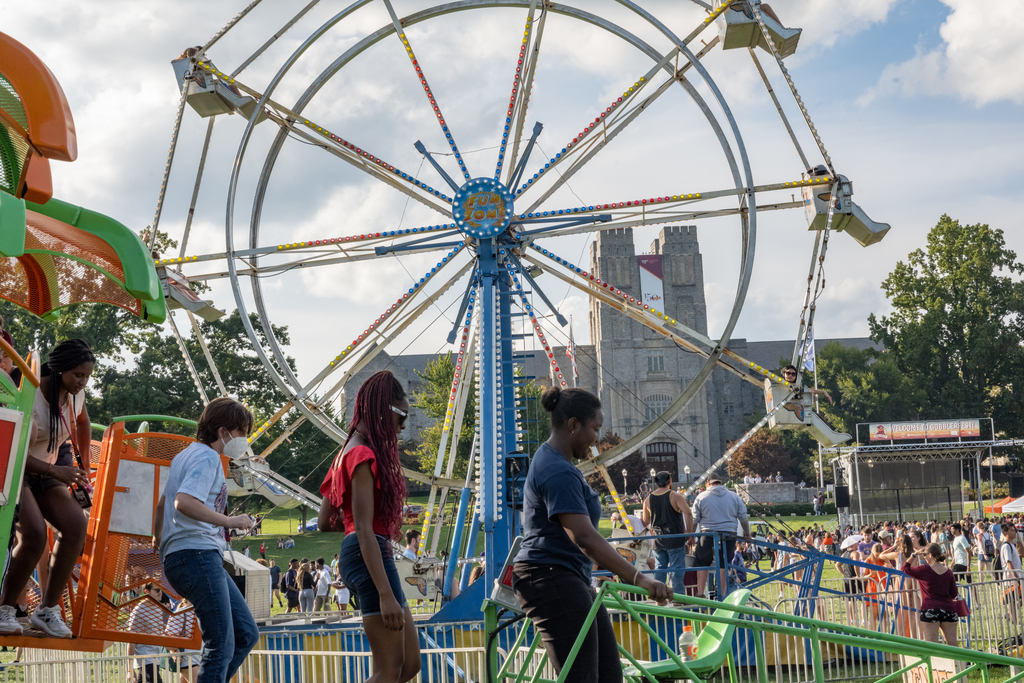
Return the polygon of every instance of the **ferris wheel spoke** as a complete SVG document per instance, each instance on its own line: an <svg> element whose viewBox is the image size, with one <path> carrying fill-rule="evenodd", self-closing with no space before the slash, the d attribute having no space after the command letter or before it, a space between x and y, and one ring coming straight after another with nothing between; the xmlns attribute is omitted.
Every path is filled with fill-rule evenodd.
<svg viewBox="0 0 1024 683"><path fill-rule="evenodd" d="M375 179L393 187L411 198L448 217L451 215L450 198L446 194L393 165L322 127L305 119L301 122L274 118L283 126L288 128L293 133L351 165Z"/></svg>
<svg viewBox="0 0 1024 683"><path fill-rule="evenodd" d="M577 289L622 312L655 331L667 337L685 348L706 358L710 357L717 343L706 335L653 308L611 284L603 281L550 251L531 244L531 252L522 255L524 261L543 268L547 272ZM760 387L763 377L769 377L774 381L785 382L779 376L727 349L723 353L731 362L721 358L716 362L719 366L747 381ZM546 261L532 254L542 255Z"/></svg>
<svg viewBox="0 0 1024 683"><path fill-rule="evenodd" d="M414 308L409 309L390 320L386 326L380 329L381 333L380 338L374 343L367 346L355 365L347 369L344 376L322 396L319 403L324 404L331 401L342 390L351 377L387 348L389 344L407 329L416 320L432 306L463 277L474 267L475 263L471 261L465 265L436 291L421 302Z"/></svg>
<svg viewBox="0 0 1024 683"><path fill-rule="evenodd" d="M345 263L356 263L381 257L371 247L362 249L342 251L340 256L337 251L304 254L302 258L268 264L258 264L255 259L247 258L240 259L243 264L236 267L237 275L244 276L266 277L300 269L308 269ZM418 245L402 250L402 254L426 253L445 250L462 245L464 241L452 242ZM189 281L209 281L230 277L229 271L217 269L186 275ZM224 260L228 257L224 253L219 260ZM385 256L394 256L389 251Z"/></svg>
<svg viewBox="0 0 1024 683"><path fill-rule="evenodd" d="M534 21L538 0L532 0L525 26L524 35L518 56L509 104L503 128L503 134L494 176L497 181L500 177L508 144L511 137L512 148L507 167L505 185L510 186L515 172L523 132L545 24L548 12L542 7L540 19L536 23L536 27Z"/></svg>
<svg viewBox="0 0 1024 683"><path fill-rule="evenodd" d="M410 301L423 291L432 280L451 263L463 247L456 247L440 260L403 295L372 322L351 342L343 349L308 383L296 395L296 400L302 400L351 357L355 357L367 346L380 344L388 339L385 333L391 329L389 322L397 312L406 310ZM439 297L472 266L471 262L461 269L450 282L426 299L431 303Z"/></svg>
<svg viewBox="0 0 1024 683"><path fill-rule="evenodd" d="M593 121L587 123L579 133L562 146L560 150L531 177L521 184L515 192L515 196L519 196L552 171L572 160L586 155L587 151L596 147L600 149L606 141L618 133L617 126L622 120L631 121L637 113L645 108L657 98L673 82L674 78L669 78L666 83L660 86L652 97L644 99L639 96L652 81L659 71L667 68L672 74L676 70L669 66L680 52L678 48L674 48L631 85L627 87L623 94L610 103Z"/></svg>
<svg viewBox="0 0 1024 683"><path fill-rule="evenodd" d="M745 198L748 188L727 188L727 189L677 194L615 202L520 214L511 223L522 229L521 235L558 235L574 233L600 222L602 230L614 227L623 227L623 220L632 225L645 225L677 220L680 216L717 215L730 215L743 207L697 212L680 213L679 209L696 203L731 197ZM793 190L797 188L828 184L832 180L827 175L785 182L754 186L753 193ZM794 201L784 205L788 207L802 205L802 201Z"/></svg>
<svg viewBox="0 0 1024 683"><path fill-rule="evenodd" d="M270 98L266 98L267 116L281 127L327 151L443 214L450 216L450 198L419 180L315 122ZM220 71L209 62L197 61L196 66L221 80L226 86L249 95L259 101L264 95L230 75Z"/></svg>
<svg viewBox="0 0 1024 683"><path fill-rule="evenodd" d="M642 113L647 109L670 88L675 79L670 77L645 98L634 100L632 106L621 112L620 117L613 123L604 124L601 136L592 137L576 148L575 153L567 157L565 155L567 148L555 154L532 178L528 178L517 194L523 193L537 180L552 169L567 163L569 167L561 169L556 180L528 207L527 212L531 212L541 205L588 163Z"/></svg>
<svg viewBox="0 0 1024 683"><path fill-rule="evenodd" d="M464 177L468 181L471 177L443 114L430 87L425 74L412 48L411 44L395 11L390 0L384 0L385 5L392 20L396 33L401 41L408 57L416 72L417 77L425 93L454 156Z"/></svg>

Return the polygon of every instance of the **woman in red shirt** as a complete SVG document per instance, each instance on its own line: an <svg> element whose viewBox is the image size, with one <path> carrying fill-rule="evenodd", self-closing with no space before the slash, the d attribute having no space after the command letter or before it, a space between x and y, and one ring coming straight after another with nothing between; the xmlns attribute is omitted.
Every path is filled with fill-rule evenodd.
<svg viewBox="0 0 1024 683"><path fill-rule="evenodd" d="M319 489L325 499L318 516L319 529L326 531L344 531L346 535L341 545L338 568L342 582L356 594L363 617L363 625L371 648L374 673L370 680L404 683L416 676L420 669L418 633L406 601L389 542L400 534L405 486L398 451L398 433L403 430L409 411L409 403L403 388L390 372L382 371L370 377L358 391L346 442Z"/></svg>
<svg viewBox="0 0 1024 683"><path fill-rule="evenodd" d="M917 580L921 595L920 620L924 641L939 642L939 630L948 645L957 646L957 627L959 619L955 602L959 596L953 572L944 564L945 558L940 546L933 542L914 553L926 563L915 567L908 561L902 566L902 572Z"/></svg>

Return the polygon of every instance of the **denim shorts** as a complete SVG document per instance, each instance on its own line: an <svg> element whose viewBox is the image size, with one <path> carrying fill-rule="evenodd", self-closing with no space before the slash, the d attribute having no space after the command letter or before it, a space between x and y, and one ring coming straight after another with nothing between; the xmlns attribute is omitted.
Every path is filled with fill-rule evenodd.
<svg viewBox="0 0 1024 683"><path fill-rule="evenodd" d="M340 551L338 569L342 581L356 596L363 616L381 614L380 597L375 584L363 559L356 534L351 532L343 540ZM384 569L393 594L400 606L404 609L407 603L397 569L393 559L390 545L387 539L379 535L375 535L382 556Z"/></svg>

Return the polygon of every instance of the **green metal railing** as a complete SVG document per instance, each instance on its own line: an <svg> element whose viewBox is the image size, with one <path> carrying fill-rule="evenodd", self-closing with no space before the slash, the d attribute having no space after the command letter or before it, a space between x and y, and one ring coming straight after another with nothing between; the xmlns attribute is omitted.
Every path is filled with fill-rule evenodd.
<svg viewBox="0 0 1024 683"><path fill-rule="evenodd" d="M518 651L525 646L531 622L526 620L496 679L535 683L561 683L566 677L601 606L624 613L650 637L652 651L656 644L666 658L659 661L641 661L619 644L619 652L629 664L625 670L625 679L635 683L645 680L654 683L670 678L699 682L726 664L730 683L739 681L733 651L736 628L753 632L753 649L758 683L768 683L768 663L766 658L764 634L769 633L804 639L809 642L815 683L825 683L826 669L822 656L822 645L827 644L910 657L917 660L877 679L876 683L887 683L920 666L927 667L927 680L933 680L933 658L938 657L968 664L964 669L949 677L947 681L960 680L975 672L980 673L982 683L990 683L989 666L1023 667L1022 659L925 641L776 612L745 605L746 597L724 603L676 594L673 599L689 610L624 599L621 592L649 596L644 589L612 582L604 582L560 674L555 681L541 677L548 660L545 653L538 662L534 657L541 640L536 634L524 657ZM684 661L648 621L649 617L696 622L705 625L722 625L723 661ZM1002 681L1008 683L1024 680L1024 670ZM518 671L511 670L518 658L523 667Z"/></svg>

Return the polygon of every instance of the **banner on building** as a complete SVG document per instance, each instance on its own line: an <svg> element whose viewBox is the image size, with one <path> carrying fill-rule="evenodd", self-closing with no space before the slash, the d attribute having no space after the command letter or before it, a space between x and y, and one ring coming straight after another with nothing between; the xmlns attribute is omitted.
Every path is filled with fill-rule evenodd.
<svg viewBox="0 0 1024 683"><path fill-rule="evenodd" d="M661 311L665 310L664 301L662 255L639 255L637 258L639 267L642 303Z"/></svg>
<svg viewBox="0 0 1024 683"><path fill-rule="evenodd" d="M960 419L958 420L949 420L883 423L868 423L870 441L889 441L980 437L980 419Z"/></svg>

